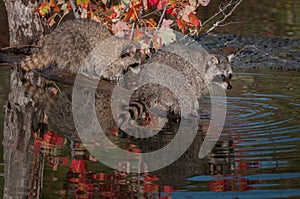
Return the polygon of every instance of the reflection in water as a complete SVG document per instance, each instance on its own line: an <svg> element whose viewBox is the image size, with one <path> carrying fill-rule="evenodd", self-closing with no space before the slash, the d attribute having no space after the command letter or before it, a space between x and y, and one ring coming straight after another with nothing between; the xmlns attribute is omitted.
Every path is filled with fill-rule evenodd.
<svg viewBox="0 0 300 199"><path fill-rule="evenodd" d="M300 85L300 74L272 72L268 74L262 73L258 74L254 73L237 73L233 81L234 89L228 93L228 103L227 118L223 134L211 153L204 159L198 159L198 153L207 127L210 121L209 116L210 111L209 98L204 98L201 109L202 119L199 131L192 145L177 161L162 169L154 172L138 174L129 174L125 172L119 172L104 165L95 158L85 147L81 142L75 130L70 109L70 87L57 83L59 90L50 82L44 89L44 84L34 87L16 88L27 96L33 98L34 109L25 109L34 115L32 125L33 129L25 138L31 137L32 142L24 142L24 136L20 139L13 138L14 134L5 137L6 158L9 153L16 155L21 151L25 159L20 156L11 156L18 160L30 160L30 164L18 163L22 166L22 172L28 175L18 175L18 172L5 171L6 189L12 192L12 185L19 186L18 181L23 179L23 191L17 194L29 195L33 198L37 196L44 198L209 198L221 197L226 198L289 198L300 196L300 190L299 152L300 148L299 127L299 114L300 94L297 89ZM138 153L143 152L154 151L168 144L176 134L178 124L169 121L161 132L149 139L132 139L128 137L118 137L119 131L115 126L114 122L103 122L108 125L106 129L106 134L113 143L126 150ZM105 114L98 113L98 117L104 118L110 115L108 110L104 108L109 94L97 97L99 109L104 110ZM123 162L118 166L126 168L130 167L129 163ZM11 167L11 159L6 159L5 165ZM103 90L110 91L108 86ZM28 116L28 112L22 116ZM9 144L14 140L15 144ZM15 178L16 174L21 178ZM19 121L22 121L19 114Z"/></svg>

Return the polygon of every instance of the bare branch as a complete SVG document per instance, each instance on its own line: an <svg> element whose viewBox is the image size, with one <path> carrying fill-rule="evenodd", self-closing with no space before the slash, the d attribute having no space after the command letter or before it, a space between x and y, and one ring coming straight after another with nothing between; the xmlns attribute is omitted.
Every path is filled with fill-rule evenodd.
<svg viewBox="0 0 300 199"><path fill-rule="evenodd" d="M135 22L133 22L130 36L130 40L133 40L134 34Z"/></svg>
<svg viewBox="0 0 300 199"><path fill-rule="evenodd" d="M79 19L80 17L78 13L76 11L76 6L74 2L74 0L69 0L69 1L71 5L72 9L75 19Z"/></svg>
<svg viewBox="0 0 300 199"><path fill-rule="evenodd" d="M233 21L223 24L220 24L219 27L222 27L234 24L239 24L248 23L246 22L231 22Z"/></svg>
<svg viewBox="0 0 300 199"><path fill-rule="evenodd" d="M231 2L228 2L223 8L220 4L219 9L219 11L212 16L204 22L203 21L202 26L206 25L207 23L211 21L216 17L222 13L229 7L233 4L231 4L232 2L232 0L229 1Z"/></svg>
<svg viewBox="0 0 300 199"><path fill-rule="evenodd" d="M219 11L216 13L202 24L202 26L203 26L214 19L216 17L222 14L223 16L219 21L215 22L211 28L206 31L206 33L208 33L212 31L217 27L221 25L228 17L230 17L237 7L241 4L243 0L238 0L234 2L235 1L231 0L223 7L219 6ZM232 6L233 6L230 11L226 14L225 11Z"/></svg>
<svg viewBox="0 0 300 199"><path fill-rule="evenodd" d="M155 30L153 34L154 36L156 34L160 27L163 20L165 16L165 11L166 13L167 6L165 5L159 21ZM149 46L151 46L153 42L153 38L151 38L149 42Z"/></svg>

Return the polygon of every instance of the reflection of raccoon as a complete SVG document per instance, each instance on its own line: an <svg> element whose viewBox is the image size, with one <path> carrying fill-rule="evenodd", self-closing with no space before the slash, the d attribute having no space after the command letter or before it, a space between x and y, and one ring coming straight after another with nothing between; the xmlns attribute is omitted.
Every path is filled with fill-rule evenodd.
<svg viewBox="0 0 300 199"><path fill-rule="evenodd" d="M140 61L136 53L139 48L136 43L123 39L112 36L108 29L96 22L85 20L74 20L65 22L51 33L45 37L43 46L39 52L27 57L21 62L21 66L26 72L35 69L43 69L51 66L56 67L64 71L76 74L79 73L84 74L90 77L98 78L113 79L117 77L125 71L132 65L136 64Z"/></svg>

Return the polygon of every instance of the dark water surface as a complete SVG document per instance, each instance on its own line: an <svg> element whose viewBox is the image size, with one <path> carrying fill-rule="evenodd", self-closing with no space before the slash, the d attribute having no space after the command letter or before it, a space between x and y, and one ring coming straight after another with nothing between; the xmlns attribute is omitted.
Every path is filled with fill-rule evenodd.
<svg viewBox="0 0 300 199"><path fill-rule="evenodd" d="M291 72L261 71L237 71L232 81L233 89L227 92L227 117L223 132L218 142L210 154L203 159L199 159L197 155L205 133L205 129L210 121L210 99L206 96L201 104L202 125L192 145L184 155L168 167L154 172L139 174L130 174L113 170L96 161L80 141L70 132L69 128L57 129L50 126L69 126L68 120L61 120L61 114L68 116L68 113L60 113L55 107L52 115L49 119L49 129L41 139L35 139L33 151L44 156L43 162L38 163L44 167L44 175L39 177L43 180L42 198L195 198L282 198L300 198L300 136L300 125L299 121L300 113L300 74ZM114 144L127 150L132 151L156 150L170 141L175 136L176 127L169 126L164 129L164 133L149 142L138 141L134 142L127 139L115 137L113 129L108 135ZM62 110L66 107L60 98L57 107ZM7 68L0 68L4 72L8 72ZM120 166L128 167L123 161ZM56 125L50 122L57 121Z"/></svg>

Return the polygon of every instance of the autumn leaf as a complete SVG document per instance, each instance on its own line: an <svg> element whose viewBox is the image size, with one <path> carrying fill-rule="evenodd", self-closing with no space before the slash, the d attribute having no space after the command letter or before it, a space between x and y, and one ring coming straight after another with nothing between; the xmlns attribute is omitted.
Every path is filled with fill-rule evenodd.
<svg viewBox="0 0 300 199"><path fill-rule="evenodd" d="M110 9L105 11L104 13L107 18L111 20L115 18L116 16L116 14L112 8Z"/></svg>
<svg viewBox="0 0 300 199"><path fill-rule="evenodd" d="M55 7L56 5L56 4L55 0L50 0L49 3L50 8L51 7Z"/></svg>
<svg viewBox="0 0 300 199"><path fill-rule="evenodd" d="M147 0L148 7L150 8L158 4L159 2L159 0Z"/></svg>
<svg viewBox="0 0 300 199"><path fill-rule="evenodd" d="M197 7L198 3L198 1L196 0L189 0L189 4L194 7ZM200 0L200 1L201 1L202 0Z"/></svg>
<svg viewBox="0 0 300 199"><path fill-rule="evenodd" d="M170 28L170 27L173 23L175 21L168 19L169 20L163 19L163 21L161 25L162 28Z"/></svg>
<svg viewBox="0 0 300 199"><path fill-rule="evenodd" d="M140 30L135 30L134 33L133 39L134 41L138 41L138 42L143 40L145 37L146 36L144 31Z"/></svg>
<svg viewBox="0 0 300 199"><path fill-rule="evenodd" d="M189 14L194 12L196 8L192 6L186 6L183 11L182 18L184 21L189 22L190 22L189 15Z"/></svg>
<svg viewBox="0 0 300 199"><path fill-rule="evenodd" d="M176 41L176 34L175 34L173 29L169 28L160 28L157 34L157 35L161 40L162 45L168 45L173 42Z"/></svg>
<svg viewBox="0 0 300 199"><path fill-rule="evenodd" d="M174 16L177 14L174 12L174 8L169 8L166 10L166 14L170 14Z"/></svg>
<svg viewBox="0 0 300 199"><path fill-rule="evenodd" d="M199 24L201 24L201 22L199 18L193 13L191 13L188 15L190 23L195 27L198 27Z"/></svg>
<svg viewBox="0 0 300 199"><path fill-rule="evenodd" d="M43 17L50 11L50 6L48 2L43 2L45 3L42 3L38 9L40 15Z"/></svg>
<svg viewBox="0 0 300 199"><path fill-rule="evenodd" d="M81 17L83 19L87 18L88 15L87 10L88 9L82 9L81 14L80 18Z"/></svg>
<svg viewBox="0 0 300 199"><path fill-rule="evenodd" d="M157 10L161 10L166 6L169 4L169 0L160 0L157 6Z"/></svg>
<svg viewBox="0 0 300 199"><path fill-rule="evenodd" d="M112 30L114 34L115 35L120 37L124 37L125 33L124 32L128 30L130 30L130 29L124 21L118 21L117 23L112 25Z"/></svg>
<svg viewBox="0 0 300 199"><path fill-rule="evenodd" d="M56 5L53 9L53 12L58 13L60 12L60 8L57 6Z"/></svg>
<svg viewBox="0 0 300 199"><path fill-rule="evenodd" d="M146 10L148 9L148 0L142 0L142 4L145 11Z"/></svg>
<svg viewBox="0 0 300 199"><path fill-rule="evenodd" d="M186 31L186 27L187 29L185 21L180 18L177 18L176 20L179 30L181 30L184 34Z"/></svg>
<svg viewBox="0 0 300 199"><path fill-rule="evenodd" d="M72 10L72 7L70 2L68 0L67 4L67 8L68 10Z"/></svg>
<svg viewBox="0 0 300 199"><path fill-rule="evenodd" d="M84 9L87 9L90 3L90 0L77 0L76 2L77 6L79 6Z"/></svg>
<svg viewBox="0 0 300 199"><path fill-rule="evenodd" d="M146 19L145 22L147 25L148 23L148 28L152 28L157 26L157 24L153 18L148 18L150 19Z"/></svg>

